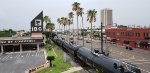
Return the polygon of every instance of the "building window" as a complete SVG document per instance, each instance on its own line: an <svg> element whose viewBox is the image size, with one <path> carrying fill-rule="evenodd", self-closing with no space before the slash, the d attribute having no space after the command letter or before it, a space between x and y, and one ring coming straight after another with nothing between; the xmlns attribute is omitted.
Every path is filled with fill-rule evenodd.
<svg viewBox="0 0 150 73"><path fill-rule="evenodd" d="M134 36L134 33L133 32L129 32L129 36Z"/></svg>
<svg viewBox="0 0 150 73"><path fill-rule="evenodd" d="M144 37L148 37L149 36L148 32L144 33L143 34Z"/></svg>
<svg viewBox="0 0 150 73"><path fill-rule="evenodd" d="M144 32L143 35L145 37L146 37Z"/></svg>
<svg viewBox="0 0 150 73"><path fill-rule="evenodd" d="M115 35L115 32L113 32L113 35Z"/></svg>
<svg viewBox="0 0 150 73"><path fill-rule="evenodd" d="M147 38L149 35L147 31L146 36Z"/></svg>
<svg viewBox="0 0 150 73"><path fill-rule="evenodd" d="M116 32L116 35L119 36L120 35L119 32Z"/></svg>
<svg viewBox="0 0 150 73"><path fill-rule="evenodd" d="M128 36L128 32L126 32L126 36Z"/></svg>
<svg viewBox="0 0 150 73"><path fill-rule="evenodd" d="M140 37L140 33L138 33L137 36Z"/></svg>

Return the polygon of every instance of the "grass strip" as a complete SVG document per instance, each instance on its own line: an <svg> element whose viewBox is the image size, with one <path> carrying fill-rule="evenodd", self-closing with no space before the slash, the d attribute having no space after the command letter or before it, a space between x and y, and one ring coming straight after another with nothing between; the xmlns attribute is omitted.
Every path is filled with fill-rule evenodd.
<svg viewBox="0 0 150 73"><path fill-rule="evenodd" d="M49 67L42 70L36 73L60 73L67 70L67 69L71 67L71 63L67 61L68 62L64 62L63 59L63 52L61 52L61 51L58 46L57 46L54 44L47 44L49 45L53 45L53 48L57 55L59 56L56 58L55 59L52 63L54 64L54 67ZM50 56L54 56L53 50L47 50L48 55Z"/></svg>

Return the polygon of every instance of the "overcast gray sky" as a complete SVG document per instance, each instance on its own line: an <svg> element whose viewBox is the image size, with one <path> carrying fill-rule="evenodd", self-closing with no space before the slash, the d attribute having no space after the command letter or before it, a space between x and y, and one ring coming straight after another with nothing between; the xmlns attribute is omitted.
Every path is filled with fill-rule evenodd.
<svg viewBox="0 0 150 73"><path fill-rule="evenodd" d="M81 3L81 7L83 7L85 12L87 12L88 9L96 9L97 12L98 10L97 17L97 21L94 23L93 23L96 27L100 26L100 10L105 8L109 8L113 10L113 22L118 24L119 25L133 25L133 24L137 25L146 26L150 26L150 0L0 0L0 30L12 28L11 29L17 30L26 29L24 30L29 30L30 28L30 22L37 14L43 10L44 14L44 15L48 15L51 19L56 25L56 28L58 28L57 18L62 17L62 16L67 17L68 13L68 12L72 11L72 5L74 2L78 2ZM84 16L84 23L86 26L86 27L90 26L90 24L86 22L86 13ZM76 20L75 19L74 24L76 24ZM80 20L78 21L81 21L81 18L79 18ZM76 16L73 18L76 19Z"/></svg>

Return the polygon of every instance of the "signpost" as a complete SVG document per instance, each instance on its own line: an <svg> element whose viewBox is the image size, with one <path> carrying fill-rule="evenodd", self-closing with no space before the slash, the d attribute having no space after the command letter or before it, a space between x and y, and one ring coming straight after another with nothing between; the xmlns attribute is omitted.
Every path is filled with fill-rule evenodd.
<svg viewBox="0 0 150 73"><path fill-rule="evenodd" d="M31 22L31 33L42 33L43 31L43 10L41 13L34 18Z"/></svg>
<svg viewBox="0 0 150 73"><path fill-rule="evenodd" d="M42 42L44 40L42 39L27 39L25 40L0 40L0 44L18 44L27 43L31 43Z"/></svg>

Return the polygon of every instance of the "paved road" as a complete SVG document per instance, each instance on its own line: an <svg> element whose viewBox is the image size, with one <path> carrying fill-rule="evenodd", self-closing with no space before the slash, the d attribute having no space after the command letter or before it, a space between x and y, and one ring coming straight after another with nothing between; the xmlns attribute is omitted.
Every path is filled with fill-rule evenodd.
<svg viewBox="0 0 150 73"><path fill-rule="evenodd" d="M108 43L104 43L104 48L108 47L109 45L109 49L111 52L110 56L114 58L118 59L122 61L129 62L138 66L139 69L141 69L142 73L150 73L150 51L139 49L135 48L134 50L130 51L131 50L126 50L124 46L120 46L113 44ZM94 40L93 38L93 49L100 49L101 45L100 42L101 44L100 40ZM91 43L86 43L85 41L85 47L90 48L91 48L91 44L90 46ZM79 45L82 45L83 41L82 43L82 40L79 40ZM87 38L84 39L87 40Z"/></svg>
<svg viewBox="0 0 150 73"><path fill-rule="evenodd" d="M32 52L20 53L16 53L10 54L0 55L0 73L24 73L25 70L29 68L34 67L41 64L45 63L44 52L42 51L38 51L40 52Z"/></svg>

